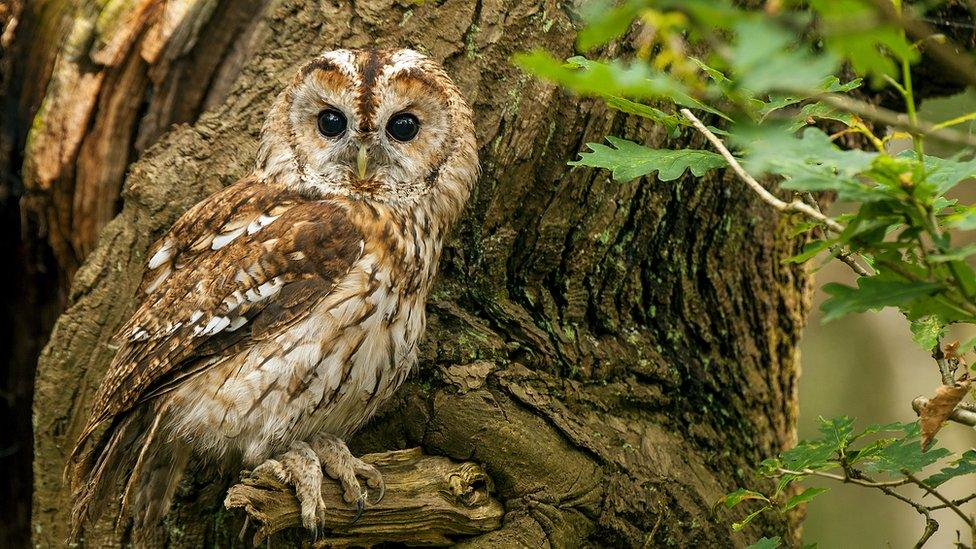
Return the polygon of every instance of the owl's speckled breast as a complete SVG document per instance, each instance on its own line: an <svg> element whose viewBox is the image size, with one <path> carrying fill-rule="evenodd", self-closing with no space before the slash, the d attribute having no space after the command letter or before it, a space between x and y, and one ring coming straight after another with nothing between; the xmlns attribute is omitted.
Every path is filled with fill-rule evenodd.
<svg viewBox="0 0 976 549"><path fill-rule="evenodd" d="M425 326L424 306L441 245L417 240L416 215L407 220L368 208L364 215L388 217L383 224L387 227L375 240L364 242L362 256L328 296L314 306L309 316L269 340L259 343L216 366L178 390L169 428L176 436L188 437L217 456L230 452L242 455L245 463L252 464L286 448L293 440L302 440L321 429L344 439L365 423L402 383L417 360L417 346Z"/></svg>

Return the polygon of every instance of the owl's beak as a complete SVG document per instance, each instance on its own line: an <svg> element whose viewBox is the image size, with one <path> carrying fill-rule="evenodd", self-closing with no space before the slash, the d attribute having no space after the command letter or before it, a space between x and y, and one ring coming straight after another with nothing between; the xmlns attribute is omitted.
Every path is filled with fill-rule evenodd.
<svg viewBox="0 0 976 549"><path fill-rule="evenodd" d="M367 148L366 144L361 144L358 153L357 158L357 162L358 174L360 179L365 179L366 174L367 170L368 160L368 155Z"/></svg>

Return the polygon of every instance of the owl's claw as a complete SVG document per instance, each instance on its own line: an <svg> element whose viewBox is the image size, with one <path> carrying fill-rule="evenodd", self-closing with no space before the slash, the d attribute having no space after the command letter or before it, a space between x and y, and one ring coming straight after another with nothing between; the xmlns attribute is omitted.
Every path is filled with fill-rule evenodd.
<svg viewBox="0 0 976 549"><path fill-rule="evenodd" d="M324 477L321 465L318 457L314 451L306 442L294 442L289 451L283 454L276 459L269 459L254 469L254 473L266 472L280 481L294 487L296 497L299 501L303 526L309 530L317 540L319 528L324 518L326 506L322 497L321 488Z"/></svg>
<svg viewBox="0 0 976 549"><path fill-rule="evenodd" d="M356 501L357 510L356 514L350 523L352 525L357 523L361 517L365 509L366 503L367 492L364 491Z"/></svg>
<svg viewBox="0 0 976 549"><path fill-rule="evenodd" d="M357 510L353 523L359 520L368 503L373 504L378 503L383 497L385 493L385 484L380 473L375 467L352 455L343 441L330 435L322 434L313 438L310 442L318 455L326 474L338 481L342 489L343 497L346 502L356 504ZM375 502L368 502L368 492L364 489L357 477L365 478L366 486L379 490L379 495Z"/></svg>

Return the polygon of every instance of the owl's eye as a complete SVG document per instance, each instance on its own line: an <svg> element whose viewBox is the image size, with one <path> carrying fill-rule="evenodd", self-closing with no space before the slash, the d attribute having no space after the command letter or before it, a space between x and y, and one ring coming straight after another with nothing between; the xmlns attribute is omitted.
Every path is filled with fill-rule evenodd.
<svg viewBox="0 0 976 549"><path fill-rule="evenodd" d="M318 116L318 128L321 134L327 137L336 137L340 135L345 131L347 124L346 117L340 111L333 109L327 109L320 112Z"/></svg>
<svg viewBox="0 0 976 549"><path fill-rule="evenodd" d="M404 142L412 140L418 133L420 124L418 119L415 115L408 113L402 113L392 116L387 124L386 130L390 136L399 141Z"/></svg>

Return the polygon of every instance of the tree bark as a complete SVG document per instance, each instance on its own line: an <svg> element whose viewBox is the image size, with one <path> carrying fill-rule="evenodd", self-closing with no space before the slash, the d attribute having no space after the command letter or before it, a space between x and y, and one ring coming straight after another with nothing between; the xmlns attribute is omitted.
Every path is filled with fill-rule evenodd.
<svg viewBox="0 0 976 549"><path fill-rule="evenodd" d="M792 536L796 523L780 516L763 517L743 534L730 534L731 514L711 509L721 495L749 481L751 467L793 442L796 413L797 342L807 309L807 279L802 269L779 262L793 250L784 219L743 190L733 176L722 174L663 183L649 178L619 184L603 172L566 166L585 142L616 134L657 147L704 146L690 131L679 136L606 108L601 102L574 98L524 75L509 62L513 53L537 47L572 56L577 16L566 2L500 0L413 2L402 0L281 0L254 18L248 40L253 49L224 98L194 124L168 131L131 166L124 185L122 211L106 227L73 282L67 311L61 316L39 362L34 407L35 435L33 541L38 546L59 546L66 534L69 497L60 481L65 458L87 415L89 400L112 355L107 340L131 311L147 248L187 207L251 170L259 128L275 94L301 63L324 49L341 46L415 47L442 61L473 105L483 174L461 224L445 250L440 276L428 304L428 330L418 372L369 426L351 442L355 452L381 452L418 446L428 455L478 463L506 512L497 530L463 538L466 546L743 546L760 534ZM241 513L222 510L225 488L202 473L184 485L172 515L152 540L160 546L240 545ZM115 531L107 521L85 534L87 547L116 546L131 541L131 531Z"/></svg>

